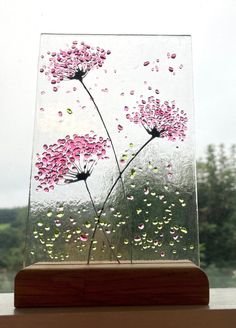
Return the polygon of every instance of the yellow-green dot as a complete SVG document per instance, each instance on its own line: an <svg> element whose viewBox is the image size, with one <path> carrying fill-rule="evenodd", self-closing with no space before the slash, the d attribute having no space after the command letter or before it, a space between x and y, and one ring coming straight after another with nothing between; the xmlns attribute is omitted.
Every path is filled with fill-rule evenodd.
<svg viewBox="0 0 236 328"><path fill-rule="evenodd" d="M84 224L84 225L88 230L91 226L91 223L88 221L87 220Z"/></svg>
<svg viewBox="0 0 236 328"><path fill-rule="evenodd" d="M72 114L73 113L71 109L69 108L67 108L67 112L68 114Z"/></svg>
<svg viewBox="0 0 236 328"><path fill-rule="evenodd" d="M136 174L136 170L135 169L131 169L130 178L133 179L134 179L134 178Z"/></svg>
<svg viewBox="0 0 236 328"><path fill-rule="evenodd" d="M53 243L46 243L46 247L53 247Z"/></svg>
<svg viewBox="0 0 236 328"><path fill-rule="evenodd" d="M127 160L128 159L128 155L127 154L123 154L122 156L122 160Z"/></svg>

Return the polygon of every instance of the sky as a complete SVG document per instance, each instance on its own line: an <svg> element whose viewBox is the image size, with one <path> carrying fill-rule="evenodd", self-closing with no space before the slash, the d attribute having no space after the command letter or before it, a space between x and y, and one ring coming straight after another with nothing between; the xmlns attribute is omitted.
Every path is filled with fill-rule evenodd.
<svg viewBox="0 0 236 328"><path fill-rule="evenodd" d="M1 174L0 187L0 208L19 206L27 206L28 199L32 149L37 76L37 68L40 33L64 33L155 34L192 34L194 99L196 142L196 152L197 158L204 156L205 147L211 143L218 144L223 142L228 146L236 142L235 132L236 114L235 108L236 70L235 58L236 50L236 0L200 0L196 1L182 0L167 0L163 1L155 0L136 1L128 0L111 1L107 0L91 1L70 0L69 2L50 0L33 1L29 0L0 0L0 41L1 45L0 56L1 73L0 78L0 170Z"/></svg>

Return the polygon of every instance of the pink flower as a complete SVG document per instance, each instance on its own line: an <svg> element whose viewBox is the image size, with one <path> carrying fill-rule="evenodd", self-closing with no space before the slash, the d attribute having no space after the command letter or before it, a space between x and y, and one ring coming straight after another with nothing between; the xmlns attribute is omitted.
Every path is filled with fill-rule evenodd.
<svg viewBox="0 0 236 328"><path fill-rule="evenodd" d="M83 77L91 70L93 69L102 67L107 55L109 55L111 52L98 47L95 48L87 45L83 42L77 47L77 41L74 41L71 47L65 50L61 50L58 52L53 52L49 53L49 65L40 68L40 72L45 74L49 79L53 85L60 82L64 80L72 79L76 79L82 81Z"/></svg>
<svg viewBox="0 0 236 328"><path fill-rule="evenodd" d="M153 95L146 100L141 100L138 104L138 110L131 113L126 114L126 118L132 122L136 124L141 124L145 129L148 133L154 137L166 138L172 141L179 139L183 141L186 136L185 131L186 133L187 128L186 124L188 120L185 112L176 107L174 102L170 103L166 100L162 105L159 99L156 99ZM125 106L125 110L127 111L127 106Z"/></svg>
<svg viewBox="0 0 236 328"><path fill-rule="evenodd" d="M110 148L109 140L102 137L97 137L91 130L90 134L86 134L81 136L74 134L72 138L68 135L62 139L58 139L57 142L51 145L43 145L44 151L41 155L37 154L38 159L35 165L38 169L37 175L33 178L39 183L36 190L43 190L46 192L53 190L56 184L67 184L87 179L91 174L95 165L96 165L98 160L108 159L107 154L107 148Z"/></svg>

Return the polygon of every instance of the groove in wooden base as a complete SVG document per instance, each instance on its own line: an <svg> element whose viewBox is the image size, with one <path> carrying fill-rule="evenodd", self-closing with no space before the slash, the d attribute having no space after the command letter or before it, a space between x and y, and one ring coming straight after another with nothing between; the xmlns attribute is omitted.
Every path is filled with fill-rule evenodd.
<svg viewBox="0 0 236 328"><path fill-rule="evenodd" d="M207 276L201 269L189 261L153 261L144 263L139 262L131 264L92 264L88 265L75 262L57 263L37 263L22 270L18 273L15 279L15 307L54 307L99 306L142 305L207 305L209 302L209 285Z"/></svg>

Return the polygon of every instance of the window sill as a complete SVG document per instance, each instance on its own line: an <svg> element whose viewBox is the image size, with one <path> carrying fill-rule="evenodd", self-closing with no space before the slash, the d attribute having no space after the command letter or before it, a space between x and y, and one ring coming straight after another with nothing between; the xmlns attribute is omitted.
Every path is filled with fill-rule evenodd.
<svg viewBox="0 0 236 328"><path fill-rule="evenodd" d="M174 306L118 307L84 308L55 308L15 309L13 303L13 294L0 294L0 328L10 327L13 328L25 327L23 328L40 327L49 328L72 327L100 327L107 328L112 326L113 328L120 327L124 328L153 327L158 327L159 323L162 327L171 328L185 328L214 327L235 328L236 318L236 288L228 289L211 289L210 294L210 302L209 306Z"/></svg>

